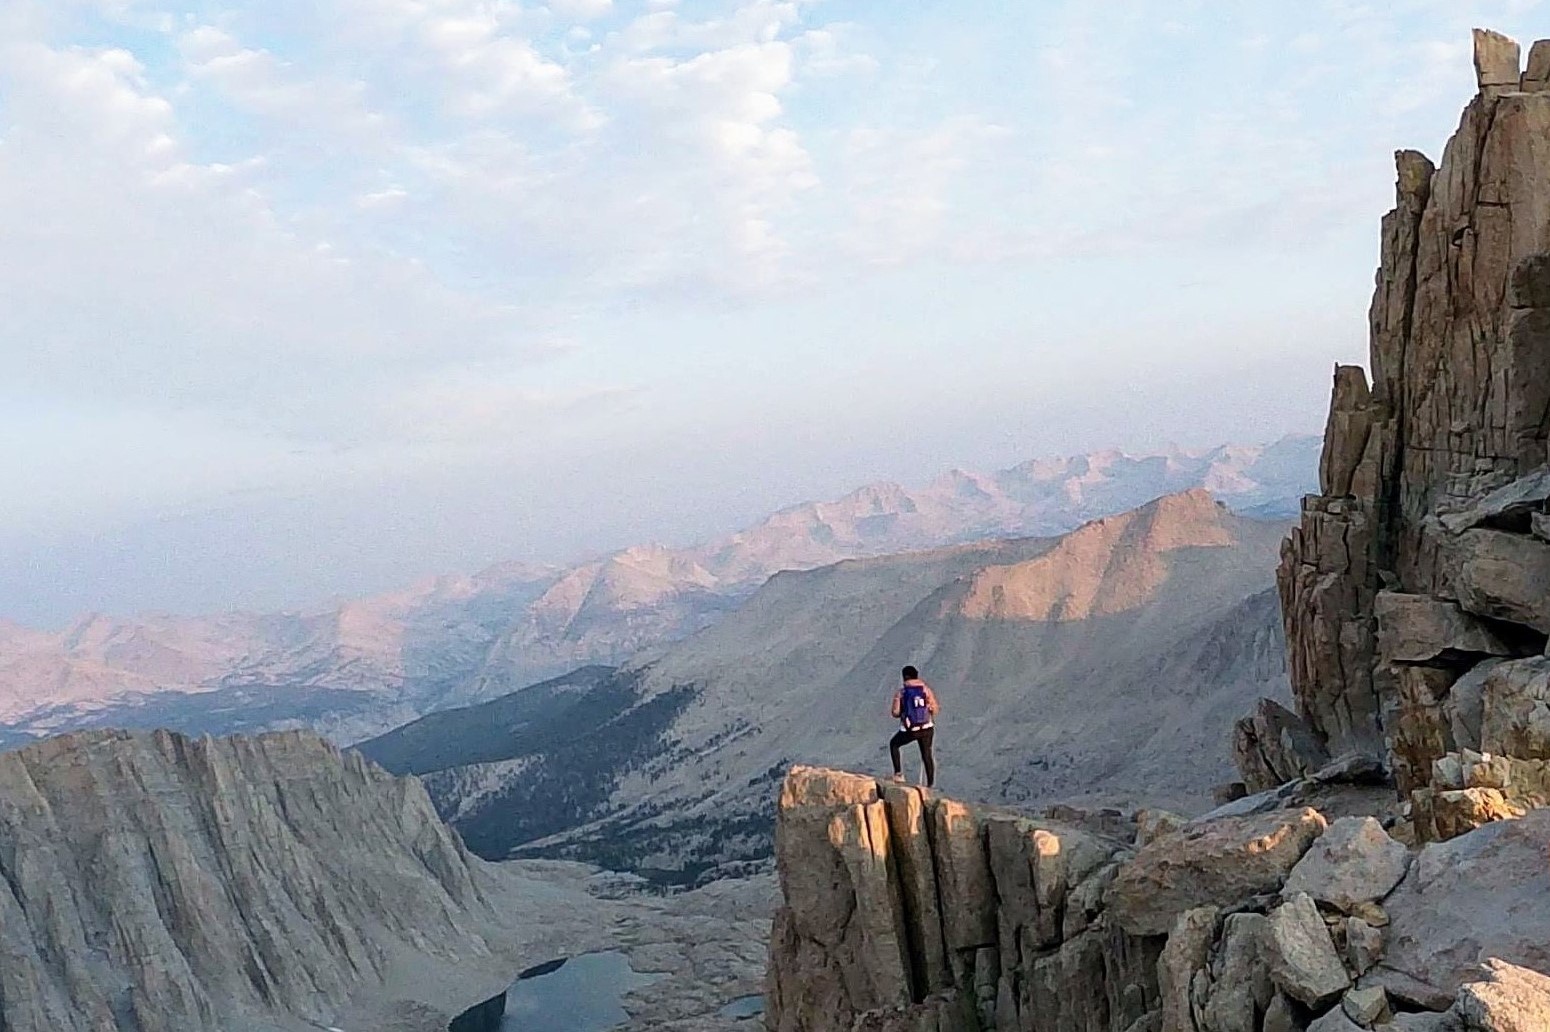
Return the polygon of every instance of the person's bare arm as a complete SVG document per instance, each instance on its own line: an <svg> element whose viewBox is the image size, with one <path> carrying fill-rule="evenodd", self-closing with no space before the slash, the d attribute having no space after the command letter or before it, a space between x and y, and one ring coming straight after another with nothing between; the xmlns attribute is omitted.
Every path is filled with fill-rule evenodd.
<svg viewBox="0 0 1550 1032"><path fill-rule="evenodd" d="M902 690L896 691L892 699L890 712L892 717L897 718L901 716L902 696Z"/></svg>
<svg viewBox="0 0 1550 1032"><path fill-rule="evenodd" d="M929 711L933 716L937 714L939 709L938 702L934 693L927 685L924 690Z"/></svg>

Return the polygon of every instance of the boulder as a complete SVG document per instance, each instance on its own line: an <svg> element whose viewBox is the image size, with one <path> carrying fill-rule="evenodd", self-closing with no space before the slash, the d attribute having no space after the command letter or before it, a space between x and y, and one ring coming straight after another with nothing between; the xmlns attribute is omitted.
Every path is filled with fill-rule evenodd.
<svg viewBox="0 0 1550 1032"><path fill-rule="evenodd" d="M1485 963L1485 976L1482 980L1464 984L1459 993L1456 1009L1471 1032L1544 1032L1550 1028L1550 977L1491 957Z"/></svg>
<svg viewBox="0 0 1550 1032"><path fill-rule="evenodd" d="M1538 762L1518 760L1506 756L1483 754L1470 749L1460 753L1460 767L1465 788L1490 788L1506 790L1512 785L1515 765Z"/></svg>
<svg viewBox="0 0 1550 1032"><path fill-rule="evenodd" d="M1315 810L1305 808L1245 817L1219 819L1195 824L1152 841L1122 865L1106 896L1109 916L1132 935L1164 935L1183 912L1202 906L1229 906L1254 895L1278 891L1288 874L1326 827L1325 819Z"/></svg>
<svg viewBox="0 0 1550 1032"><path fill-rule="evenodd" d="M1156 809L1143 809L1136 812L1135 817L1137 827L1135 844L1139 848L1162 836L1179 830L1188 822L1187 818L1168 811Z"/></svg>
<svg viewBox="0 0 1550 1032"><path fill-rule="evenodd" d="M1299 1018L1294 1007L1283 994L1277 993L1267 1009L1262 1022L1262 1032L1304 1032L1305 1025Z"/></svg>
<svg viewBox="0 0 1550 1032"><path fill-rule="evenodd" d="M1397 1014L1391 1022L1380 1026L1381 1032L1464 1032L1463 1024L1455 1012L1450 1011L1441 1013L1429 1012Z"/></svg>
<svg viewBox="0 0 1550 1032"><path fill-rule="evenodd" d="M1159 992L1162 1000L1160 1032L1197 1032L1191 1013L1190 988L1195 974L1205 969L1208 953L1214 940L1218 911L1214 906L1188 910L1179 916L1172 929L1157 965Z"/></svg>
<svg viewBox="0 0 1550 1032"><path fill-rule="evenodd" d="M1459 790L1422 790L1412 794L1418 824L1426 833L1423 838L1435 842L1445 842L1496 822L1514 819L1523 816L1525 809L1509 801L1501 790L1490 788L1468 788Z"/></svg>
<svg viewBox="0 0 1550 1032"><path fill-rule="evenodd" d="M1329 761L1328 752L1313 730L1298 716L1274 700L1261 698L1253 713L1237 721L1234 730L1233 745L1234 761L1249 792L1262 791L1311 774Z"/></svg>
<svg viewBox="0 0 1550 1032"><path fill-rule="evenodd" d="M1453 994L1381 964L1358 981L1359 986L1381 985L1385 989L1390 1000L1407 1010L1443 1011L1451 1007L1454 1001Z"/></svg>
<svg viewBox="0 0 1550 1032"><path fill-rule="evenodd" d="M1523 759L1550 759L1550 657L1541 656L1496 665L1486 673L1481 688L1480 750Z"/></svg>
<svg viewBox="0 0 1550 1032"><path fill-rule="evenodd" d="M1464 781L1464 770L1460 753L1449 753L1432 760L1431 786L1438 790L1459 790L1467 787Z"/></svg>
<svg viewBox="0 0 1550 1032"><path fill-rule="evenodd" d="M1450 551L1459 603L1464 610L1477 615L1524 625L1542 633L1550 633L1550 543L1530 536L1488 529L1472 529L1459 536Z"/></svg>
<svg viewBox="0 0 1550 1032"><path fill-rule="evenodd" d="M1369 1028L1382 1019L1388 1016L1388 1005L1386 991L1380 986L1371 986L1364 988L1355 988L1348 990L1342 999L1341 1008L1352 1021L1365 1028Z"/></svg>
<svg viewBox="0 0 1550 1032"><path fill-rule="evenodd" d="M1446 654L1471 653L1500 656L1511 655L1511 650L1487 626L1452 603L1431 596L1382 591L1376 595L1375 606L1380 656L1391 662L1423 663L1433 661Z"/></svg>
<svg viewBox="0 0 1550 1032"><path fill-rule="evenodd" d="M1210 1032L1260 1032L1257 1018L1270 1004L1275 994L1275 988L1270 978L1267 951L1268 920L1263 914L1239 913L1227 916L1220 946L1210 968L1210 991L1202 1012L1204 1028Z"/></svg>
<svg viewBox="0 0 1550 1032"><path fill-rule="evenodd" d="M1337 1007L1312 1022L1308 1027L1307 1032L1362 1032L1361 1027L1350 1020L1341 1008Z"/></svg>
<svg viewBox="0 0 1550 1032"><path fill-rule="evenodd" d="M1483 698L1484 686L1492 671L1507 662L1499 658L1492 658L1483 661L1473 667L1452 685L1444 705L1444 712L1449 724L1455 745L1459 749L1482 749L1481 736L1484 703Z"/></svg>
<svg viewBox="0 0 1550 1032"><path fill-rule="evenodd" d="M1447 530L1455 534L1481 526L1527 533L1531 527L1531 517L1536 512L1542 512L1550 495L1550 467L1541 467L1484 495L1463 509L1442 515L1439 521Z"/></svg>
<svg viewBox="0 0 1550 1032"><path fill-rule="evenodd" d="M1347 918L1346 928L1347 962L1350 969L1359 977L1366 974L1370 970L1382 959L1383 947L1383 932L1361 918L1352 916Z"/></svg>
<svg viewBox="0 0 1550 1032"><path fill-rule="evenodd" d="M1417 1006L1442 1010L1462 985L1478 977L1480 958L1492 957L1537 970L1550 970L1550 867L1550 811L1538 809L1520 819L1494 823L1451 841L1429 845L1422 850L1403 881L1385 903L1390 919L1383 962L1367 977L1375 984L1384 984L1392 996L1417 1000ZM1403 979L1392 979L1393 972L1419 985L1407 986Z"/></svg>
<svg viewBox="0 0 1550 1032"><path fill-rule="evenodd" d="M1315 785L1391 786L1393 782L1390 772L1382 760L1373 755L1351 752L1337 757L1310 775L1308 780Z"/></svg>
<svg viewBox="0 0 1550 1032"><path fill-rule="evenodd" d="M1474 59L1478 86L1483 93L1496 88L1518 89L1521 77L1521 51L1518 43L1501 33L1478 28L1473 31Z"/></svg>
<svg viewBox="0 0 1550 1032"><path fill-rule="evenodd" d="M1226 818L1240 818L1283 810L1294 805L1296 800L1304 794L1304 783L1300 781L1287 783L1224 803L1190 821L1188 826L1195 827Z"/></svg>
<svg viewBox="0 0 1550 1032"><path fill-rule="evenodd" d="M1342 994L1351 984L1325 923L1313 899L1303 892L1294 896L1271 913L1268 920L1268 950L1270 973L1276 985L1290 997L1314 1008L1321 1007Z"/></svg>
<svg viewBox="0 0 1550 1032"><path fill-rule="evenodd" d="M1381 900L1398 884L1408 867L1409 857L1405 847L1394 841L1375 818L1348 817L1333 821L1292 870L1282 890L1283 897L1305 892L1315 900L1348 912L1358 903Z"/></svg>

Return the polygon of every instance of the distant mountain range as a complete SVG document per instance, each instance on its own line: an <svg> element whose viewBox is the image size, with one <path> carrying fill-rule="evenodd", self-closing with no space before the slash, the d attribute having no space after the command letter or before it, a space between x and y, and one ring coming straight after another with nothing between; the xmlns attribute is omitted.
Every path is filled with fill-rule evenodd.
<svg viewBox="0 0 1550 1032"><path fill-rule="evenodd" d="M940 782L947 791L1007 802L1084 798L1095 803L1143 802L1188 810L1208 805L1212 785L1233 778L1225 742L1234 719L1262 695L1287 697L1279 611L1273 591L1273 566L1288 522L1241 518L1198 488L1086 525L1062 537L995 540L851 561L775 576L716 626L612 673L594 669L472 708L436 713L358 747L391 771L421 774L440 812L487 859L530 854L573 857L689 881L710 867L768 855L768 811L775 783L792 763L817 762L882 773L886 768L887 705L903 662L917 663L938 690Z"/></svg>
<svg viewBox="0 0 1550 1032"><path fill-rule="evenodd" d="M800 504L730 536L687 549L645 544L564 569L502 563L475 575L433 578L405 590L314 612L180 617L153 615L124 619L89 614L61 632L38 631L0 621L0 745L71 728L167 726L190 732L223 732L310 725L343 742L359 740L435 709L488 699L589 664L616 665L717 624L775 573L967 542L1061 534L1093 518L1131 509L1161 495L1202 486L1239 513L1270 517L1291 515L1316 478L1320 439L1294 436L1269 446L1226 446L1199 453L1176 451L1136 456L1113 451L1071 458L1033 461L994 473L948 472L920 489L874 483L833 501Z"/></svg>

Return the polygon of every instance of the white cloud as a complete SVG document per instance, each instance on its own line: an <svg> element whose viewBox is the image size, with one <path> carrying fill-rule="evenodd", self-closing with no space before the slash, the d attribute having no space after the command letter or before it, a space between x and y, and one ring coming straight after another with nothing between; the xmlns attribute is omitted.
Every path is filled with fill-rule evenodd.
<svg viewBox="0 0 1550 1032"><path fill-rule="evenodd" d="M488 118L512 113L549 118L578 130L593 128L601 116L574 93L569 72L560 64L541 55L530 39L521 34L520 10L513 5L493 5L454 0L418 20L414 29L426 53L449 78L445 97L451 111L470 118Z"/></svg>
<svg viewBox="0 0 1550 1032"><path fill-rule="evenodd" d="M837 25L805 31L793 42L802 56L802 70L807 74L825 77L874 74L880 70L880 62L873 55L848 48L843 42L843 33L850 27Z"/></svg>
<svg viewBox="0 0 1550 1032"><path fill-rule="evenodd" d="M1006 128L975 118L955 118L924 131L912 132L860 129L848 133L845 146L850 222L844 241L849 251L865 262L895 266L934 252L963 251L963 241L976 236L980 227L954 226L950 217L954 204L953 191L962 173L1009 137Z"/></svg>
<svg viewBox="0 0 1550 1032"><path fill-rule="evenodd" d="M695 20L683 17L669 5L636 18L616 38L623 50L645 52L670 48L714 51L746 44L768 43L779 39L785 32L801 23L803 8L813 0L751 0L734 8L725 17Z"/></svg>
<svg viewBox="0 0 1550 1032"><path fill-rule="evenodd" d="M549 9L561 17L577 21L591 21L604 17L613 11L613 0L549 0Z"/></svg>
<svg viewBox="0 0 1550 1032"><path fill-rule="evenodd" d="M29 200L0 211L0 304L8 313L0 354L10 372L7 387L39 399L62 395L84 402L212 414L232 424L315 439L360 432L361 406L456 363L525 353L521 332L509 309L444 286L414 262L364 253L300 231L272 207L256 183L263 161L236 166L192 162L178 136L174 106L149 87L142 65L123 50L57 49L33 43L6 51L5 85L10 126L0 146L0 193Z"/></svg>
<svg viewBox="0 0 1550 1032"><path fill-rule="evenodd" d="M267 50L245 47L227 31L210 25L200 25L181 33L176 42L194 81L212 85L240 109L279 122L289 136L304 132L310 146L324 145L330 149L368 145L383 147L388 129L386 116L371 109L365 98L364 81L308 76Z"/></svg>
<svg viewBox="0 0 1550 1032"><path fill-rule="evenodd" d="M319 442L406 436L398 415L435 398L441 436L483 423L502 398L523 412L548 408L552 393L525 386L522 362L579 312L667 296L700 304L818 281L847 254L817 217L834 196L867 194L861 215L879 250L921 252L944 221L955 176L975 157L925 135L878 130L862 162L822 164L842 179L823 183L810 132L793 119L788 104L805 82L879 73L880 60L855 47L856 26L823 23L809 0L744 0L699 18L660 1L619 26L608 0L554 0L547 9L500 0L337 0L288 11L309 45L292 52L263 5L171 17L150 1L97 10L102 17L165 33L179 60L151 68L126 48L78 48L45 39L59 27L21 21L1 75L9 129L0 145L0 190L32 199L25 217L0 215L0 299L12 328L0 338L0 355L23 371L16 388L78 399L107 399L207 416L248 433ZM472 391L459 376L495 364L502 387ZM589 29L563 22L608 20Z"/></svg>

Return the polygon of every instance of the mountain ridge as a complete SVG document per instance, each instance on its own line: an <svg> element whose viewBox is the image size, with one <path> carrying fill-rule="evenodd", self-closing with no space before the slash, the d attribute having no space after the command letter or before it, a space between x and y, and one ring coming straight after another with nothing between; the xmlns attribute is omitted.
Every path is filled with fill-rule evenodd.
<svg viewBox="0 0 1550 1032"><path fill-rule="evenodd" d="M1066 532L1087 519L1131 507L1168 491L1215 483L1245 507L1289 508L1313 479L1318 438L1289 438L1275 444L1134 456L1115 450L1061 459L1035 459L989 474L950 469L917 490L886 482L865 485L837 499L790 506L743 530L691 547L641 544L565 568L499 562L475 574L425 578L403 589L311 612L232 613L190 618L151 614L129 620L87 614L59 633L0 625L0 743L79 727L167 725L200 734L309 725L342 742L359 740L438 708L487 699L590 664L617 665L641 652L681 640L722 620L773 574L856 558L990 539Z"/></svg>
<svg viewBox="0 0 1550 1032"><path fill-rule="evenodd" d="M1198 752L1223 740L1240 710L1262 695L1287 696L1272 570L1286 524L1240 518L1198 489L1094 522L1059 538L1006 539L858 560L774 576L722 622L685 641L645 655L610 676L597 722L571 722L564 747L521 748L479 767L427 769L408 761L403 743L427 732L410 725L358 747L396 772L425 774L434 802L481 856L561 856L692 879L712 867L765 856L770 788L789 764L821 759L863 767L886 764L887 700L902 662L918 664L944 703L937 751L945 787L1008 803L1081 794L1198 810L1233 772L1226 751ZM482 709L435 714L437 731L457 738L484 734ZM1157 714L1156 722L1138 729L1124 715L1143 702ZM586 792L553 799L547 785L587 785ZM994 595L1002 609L979 602Z"/></svg>
<svg viewBox="0 0 1550 1032"><path fill-rule="evenodd" d="M448 1017L509 979L508 934L498 929L498 911L520 879L485 866L439 821L419 783L392 777L354 753L344 753L308 732L280 732L253 738L191 739L168 732L93 731L63 736L0 756L0 823L8 846L0 860L0 943L8 959L0 976L0 1021L6 1028L71 1030L133 1028L148 1032L333 1027L342 1018L440 1007Z"/></svg>

